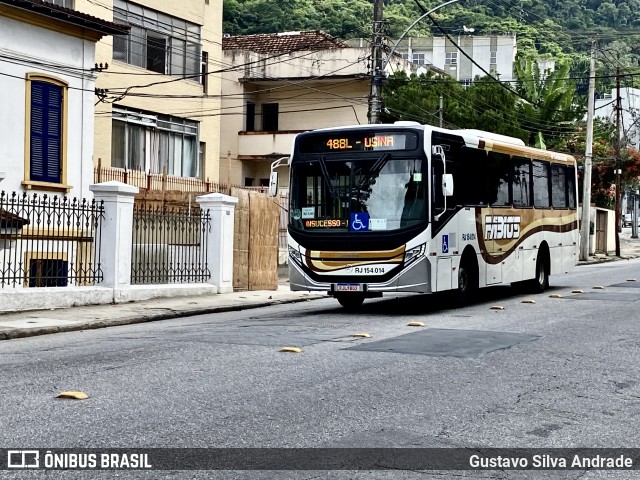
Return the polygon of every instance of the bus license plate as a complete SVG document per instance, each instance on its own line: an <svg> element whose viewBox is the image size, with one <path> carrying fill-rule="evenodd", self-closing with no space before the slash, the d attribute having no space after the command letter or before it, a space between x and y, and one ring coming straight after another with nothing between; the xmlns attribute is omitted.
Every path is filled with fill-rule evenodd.
<svg viewBox="0 0 640 480"><path fill-rule="evenodd" d="M344 283L338 283L340 284L336 284L334 289L335 291L346 292L356 292L363 291L362 284L352 283L354 284L348 283L350 284Z"/></svg>

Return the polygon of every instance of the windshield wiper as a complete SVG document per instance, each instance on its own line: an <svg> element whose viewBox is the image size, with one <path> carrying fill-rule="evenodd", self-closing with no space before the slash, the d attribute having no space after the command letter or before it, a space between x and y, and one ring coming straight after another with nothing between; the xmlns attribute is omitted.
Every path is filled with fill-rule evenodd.
<svg viewBox="0 0 640 480"><path fill-rule="evenodd" d="M323 156L319 156L319 162L322 174L329 191L330 195L332 199L335 198L334 189L333 185L331 183L330 178L326 164L326 162Z"/></svg>
<svg viewBox="0 0 640 480"><path fill-rule="evenodd" d="M388 161L391 155L388 152L381 155L372 166L369 173L360 183L356 189L361 190L366 184L370 183L373 179L377 177Z"/></svg>

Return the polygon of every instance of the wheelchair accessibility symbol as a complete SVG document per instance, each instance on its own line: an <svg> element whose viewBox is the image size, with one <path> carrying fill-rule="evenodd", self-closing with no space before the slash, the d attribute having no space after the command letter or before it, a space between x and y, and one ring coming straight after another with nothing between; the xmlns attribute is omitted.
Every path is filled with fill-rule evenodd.
<svg viewBox="0 0 640 480"><path fill-rule="evenodd" d="M369 213L350 213L349 230L352 231L368 231L369 227Z"/></svg>
<svg viewBox="0 0 640 480"><path fill-rule="evenodd" d="M449 242L448 235L442 235L442 253L448 253L449 249Z"/></svg>

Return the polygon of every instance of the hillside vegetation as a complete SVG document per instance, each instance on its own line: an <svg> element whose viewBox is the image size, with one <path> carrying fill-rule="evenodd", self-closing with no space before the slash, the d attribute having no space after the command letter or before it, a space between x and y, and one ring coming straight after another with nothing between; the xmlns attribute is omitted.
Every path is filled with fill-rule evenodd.
<svg viewBox="0 0 640 480"><path fill-rule="evenodd" d="M553 56L583 54L587 52L592 38L600 38L609 43L617 39L624 43L618 47L625 54L640 53L635 35L640 28L640 0L612 1L588 0L462 0L456 4L446 6L437 12L437 21L445 31L456 34L465 26L475 29L474 35L493 33L517 33L520 53ZM225 33L234 35L320 29L340 38L366 37L370 36L373 0L224 0L223 28ZM391 37L397 37L423 12L414 0L387 0L385 4L384 14ZM426 19L412 31L413 35L442 34ZM421 0L419 4L427 10L439 5L441 1Z"/></svg>

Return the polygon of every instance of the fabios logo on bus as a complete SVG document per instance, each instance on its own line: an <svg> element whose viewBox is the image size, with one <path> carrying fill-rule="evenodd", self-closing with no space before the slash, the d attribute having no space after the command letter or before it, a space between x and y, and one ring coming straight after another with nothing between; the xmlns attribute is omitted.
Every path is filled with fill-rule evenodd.
<svg viewBox="0 0 640 480"><path fill-rule="evenodd" d="M520 235L520 230L521 216L511 216L487 215L485 218L485 240L517 239Z"/></svg>

